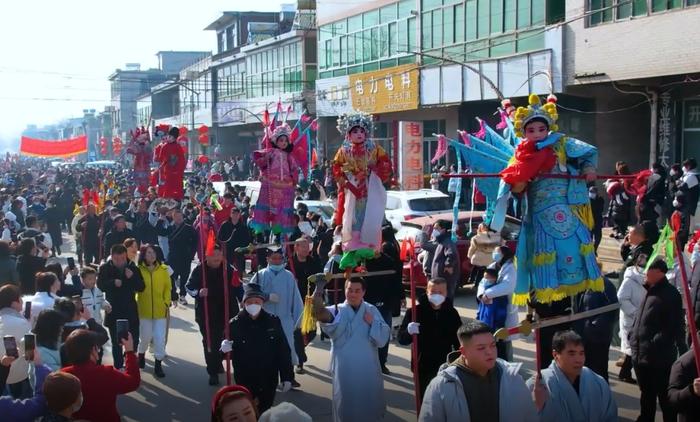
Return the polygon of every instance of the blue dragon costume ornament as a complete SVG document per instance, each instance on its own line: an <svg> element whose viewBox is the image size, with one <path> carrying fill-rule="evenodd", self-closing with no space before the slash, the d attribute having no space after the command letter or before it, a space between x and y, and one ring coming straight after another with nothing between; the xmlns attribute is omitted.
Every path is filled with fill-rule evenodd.
<svg viewBox="0 0 700 422"><path fill-rule="evenodd" d="M474 173L498 173L500 178L476 178L476 186L487 198L486 222L495 232L502 229L510 199L515 197L515 203L522 211L522 224L516 251L517 281L513 302L518 305L526 305L532 291L537 302L548 303L589 289L603 291L603 279L594 254L594 245L590 230L594 222L587 193L586 179L568 177L585 175L588 180L594 180L597 163L597 148L558 132L556 98L551 94L543 106L538 95L529 95L529 106L514 110L508 99L503 102L501 134L487 126L482 126L481 139L475 135L462 134L463 143L451 139L448 144L457 150L458 162L463 163Z"/></svg>

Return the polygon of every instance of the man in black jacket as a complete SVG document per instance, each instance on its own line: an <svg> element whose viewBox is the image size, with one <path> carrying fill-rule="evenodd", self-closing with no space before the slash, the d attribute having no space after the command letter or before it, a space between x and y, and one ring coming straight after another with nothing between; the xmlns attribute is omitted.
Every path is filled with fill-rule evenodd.
<svg viewBox="0 0 700 422"><path fill-rule="evenodd" d="M230 283L233 272L233 267L227 264L226 273L227 281L224 276L224 256L220 245L216 244L213 249L207 253L204 264L197 265L192 272L186 286L187 291L195 300L195 321L198 323L202 339L207 371L209 375L209 385L219 385L218 373L223 370L222 356L218 349L223 339L225 325L227 321L225 317L225 283L229 283L228 292L229 315L236 315L240 311L234 290ZM208 312L205 314L205 302ZM206 316L208 314L208 328Z"/></svg>
<svg viewBox="0 0 700 422"><path fill-rule="evenodd" d="M643 267L646 265L647 260L651 255L653 251L653 243L643 225L639 224L639 225L634 226L624 240L620 250L620 254L624 264L620 274L624 274L625 269L631 266L636 265Z"/></svg>
<svg viewBox="0 0 700 422"><path fill-rule="evenodd" d="M106 315L104 323L109 330L112 343L112 351L115 368L120 369L123 364L123 357L122 348L119 337L116 331L116 319L127 319L129 323L129 329L134 340L135 348L138 343L139 335L139 318L135 294L144 291L145 284L140 272L135 263L131 262L127 259L126 247L121 244L114 244L110 251L111 257L107 262L101 265L98 272L97 285L104 293L112 308L111 312Z"/></svg>
<svg viewBox="0 0 700 422"><path fill-rule="evenodd" d="M575 322L573 327L583 338L585 353L585 366L608 381L608 365L609 351L612 340L614 324L618 317L618 311L614 310ZM606 276L604 280L604 292L588 290L578 295L574 303L576 312L584 312L619 302L618 300L615 287Z"/></svg>
<svg viewBox="0 0 700 422"><path fill-rule="evenodd" d="M83 254L83 264L99 263L99 235L100 223L99 218L96 214L96 209L94 204L88 204L86 215L80 219L76 227L76 229L81 237L81 241Z"/></svg>
<svg viewBox="0 0 700 422"><path fill-rule="evenodd" d="M137 211L127 214L127 221L132 222L132 229L137 239L141 245L145 244L158 245L157 234L155 226L149 221L150 215L148 211L148 204L144 199L138 202Z"/></svg>
<svg viewBox="0 0 700 422"><path fill-rule="evenodd" d="M177 297L177 287L179 284L179 300L180 304L186 305L186 290L185 286L189 278L192 262L198 246L198 237L195 231L191 225L185 222L183 212L179 209L172 210L172 222L170 225L162 214L156 225L157 234L168 238L169 253L168 256L168 265L173 269L172 280L173 284L172 289L172 298L174 301Z"/></svg>
<svg viewBox="0 0 700 422"><path fill-rule="evenodd" d="M112 221L111 228L106 234L104 238L104 242L103 253L105 254L111 251L112 246L116 244L123 244L126 239L135 237L134 236L133 232L127 228L125 217L121 215L116 215Z"/></svg>
<svg viewBox="0 0 700 422"><path fill-rule="evenodd" d="M460 345L456 332L462 324L461 319L451 300L447 299L447 285L445 280L441 278L430 279L427 285L426 294L419 297L416 307L416 322L412 322L412 309L407 310L398 333L398 342L402 345L411 345L413 333L418 335L418 371L420 395L421 400L429 383L436 375L440 367L446 360L449 353L455 350L459 350Z"/></svg>
<svg viewBox="0 0 700 422"><path fill-rule="evenodd" d="M291 389L293 376L292 367L291 352L278 317L268 313L262 309L265 295L257 284L247 284L245 290L243 301L245 309L240 311L230 322L230 330L231 340L222 340L221 345L221 352L226 353L232 352L232 361L236 383L249 389L258 402L258 412L264 412L272 406L279 380L281 379L280 392L286 392Z"/></svg>
<svg viewBox="0 0 700 422"><path fill-rule="evenodd" d="M656 400L658 396L665 422L676 421L676 414L668 402L667 390L670 371L677 354L676 342L684 336L684 321L681 297L677 289L670 284L666 278L668 268L664 260L660 258L651 264L647 270L645 285L647 292L637 313L629 338L632 351L632 361L641 392L639 422L654 421L656 409Z"/></svg>
<svg viewBox="0 0 700 422"><path fill-rule="evenodd" d="M240 248L247 247L252 241L252 237L250 229L246 225L245 220L243 219L239 208L234 205L230 212L230 217L221 225L217 236L219 241L225 242L228 262L235 266L241 275L245 270L245 254L236 252L236 248Z"/></svg>
<svg viewBox="0 0 700 422"><path fill-rule="evenodd" d="M700 379L698 376L693 350L689 350L677 359L671 369L668 388L667 392L670 405L678 414L678 418L679 422L685 422L700 421Z"/></svg>
<svg viewBox="0 0 700 422"><path fill-rule="evenodd" d="M297 281L297 284L301 297L304 298L312 292L307 292L308 286L308 277L317 273L321 273L323 269L318 259L310 254L311 245L308 239L304 237L296 240L294 246L294 254L291 261L288 264L287 269L293 273ZM295 351L299 359L299 363L295 371L300 374L304 373L303 364L308 360L305 351L306 342L300 328L297 327L294 332L294 345ZM309 333L309 341L313 339L316 333Z"/></svg>

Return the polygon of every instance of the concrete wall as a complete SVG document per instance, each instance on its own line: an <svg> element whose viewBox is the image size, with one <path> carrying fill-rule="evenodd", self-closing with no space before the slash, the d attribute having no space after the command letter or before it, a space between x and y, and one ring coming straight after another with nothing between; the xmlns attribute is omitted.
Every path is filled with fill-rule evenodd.
<svg viewBox="0 0 700 422"><path fill-rule="evenodd" d="M565 35L565 68L567 84L599 82L603 80L622 80L697 72L700 67L700 45L697 41L700 37L700 7L689 7L623 21L605 23L592 27L586 27L588 19L578 19L566 25ZM566 4L566 19L570 20L583 14L586 0L568 0ZM574 80L573 74L604 73L603 77Z"/></svg>

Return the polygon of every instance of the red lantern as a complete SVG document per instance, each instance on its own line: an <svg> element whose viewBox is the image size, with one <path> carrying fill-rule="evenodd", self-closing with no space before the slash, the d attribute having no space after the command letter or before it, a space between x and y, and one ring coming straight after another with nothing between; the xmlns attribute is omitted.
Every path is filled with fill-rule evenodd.
<svg viewBox="0 0 700 422"><path fill-rule="evenodd" d="M209 138L207 134L206 133L205 134L201 134L198 138L201 145L206 146L210 145L209 144Z"/></svg>
<svg viewBox="0 0 700 422"><path fill-rule="evenodd" d="M198 128L199 135L200 134L207 134L209 130L208 126L204 125L203 125Z"/></svg>
<svg viewBox="0 0 700 422"><path fill-rule="evenodd" d="M209 158L208 157L204 155L200 155L197 160L200 164L205 164L209 162Z"/></svg>
<svg viewBox="0 0 700 422"><path fill-rule="evenodd" d="M183 125L179 127L179 136L185 136L187 135L188 131L187 127Z"/></svg>

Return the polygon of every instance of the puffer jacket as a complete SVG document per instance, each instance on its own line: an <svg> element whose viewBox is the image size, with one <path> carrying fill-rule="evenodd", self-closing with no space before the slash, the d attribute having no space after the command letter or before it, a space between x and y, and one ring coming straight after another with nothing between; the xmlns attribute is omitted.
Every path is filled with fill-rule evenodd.
<svg viewBox="0 0 700 422"><path fill-rule="evenodd" d="M492 255L493 251L496 247L501 245L501 237L499 233L479 232L470 240L470 247L467 255L472 265L480 267L485 267L491 264L493 261Z"/></svg>
<svg viewBox="0 0 700 422"><path fill-rule="evenodd" d="M626 269L623 278L623 280L617 292L617 297L620 304L619 319L619 325L620 329L619 334L621 341L621 351L630 357L632 353L628 338L633 326L635 318L645 296L647 291L643 288L644 274L640 273L634 265Z"/></svg>
<svg viewBox="0 0 700 422"><path fill-rule="evenodd" d="M142 263L138 268L141 273L145 285L145 289L137 294L137 302L139 318L152 319L159 319L166 318L168 309L171 303L171 279L166 266L162 264L157 265L152 271Z"/></svg>

